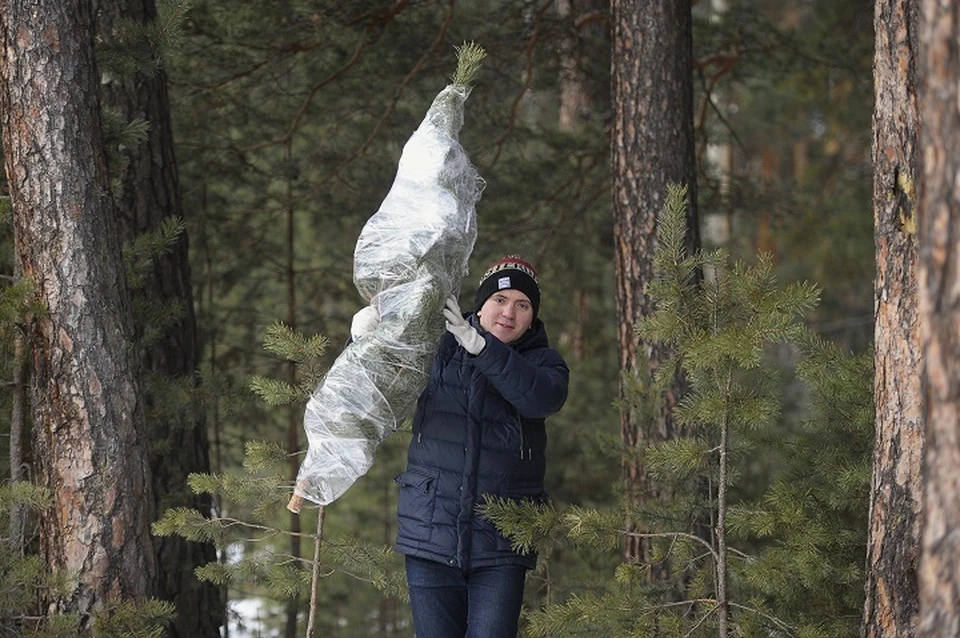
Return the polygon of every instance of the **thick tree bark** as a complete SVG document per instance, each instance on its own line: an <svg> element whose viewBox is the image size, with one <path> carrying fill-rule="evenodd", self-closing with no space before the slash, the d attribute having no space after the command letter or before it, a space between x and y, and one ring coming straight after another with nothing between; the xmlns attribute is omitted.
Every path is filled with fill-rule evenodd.
<svg viewBox="0 0 960 638"><path fill-rule="evenodd" d="M692 21L690 0L645 1L641 0L614 0L611 4L613 31L612 71L614 120L612 138L613 199L621 384L621 398L626 398L627 379L645 368L651 375L665 358L665 352L656 344L640 344L633 330L639 319L653 311L646 289L653 276L652 266L656 240L656 220L665 202L668 183L687 184L690 202L687 239L691 248L700 246L696 202L696 178L693 127L692 60ZM622 440L633 448L642 440L672 438L677 434L670 412L680 396L680 381L664 395L659 423L646 426L627 406L621 409ZM629 463L625 468L626 492L639 503L648 491L642 467ZM635 538L625 548L627 560L644 559L647 555L646 545Z"/></svg>
<svg viewBox="0 0 960 638"><path fill-rule="evenodd" d="M54 506L40 518L40 550L49 568L77 574L76 586L65 595L48 591L45 603L52 612L78 612L86 624L90 613L114 601L152 596L155 587L156 565L149 529L153 502L143 426L118 225L110 194L100 129L99 79L95 62L92 6L90 0L0 0L0 37L4 46L0 63L0 109L3 113L3 146L14 216L15 252L24 276L32 280L47 312L28 323L27 345L31 352L33 372L31 390L35 476L54 496Z"/></svg>
<svg viewBox="0 0 960 638"><path fill-rule="evenodd" d="M166 219L183 217L172 131L166 75L161 66L124 77L108 76L103 83L104 105L118 110L126 122L142 119L149 125L148 138L138 147L126 150L117 180L120 189L114 194L119 207L123 235L127 241L158 228ZM194 495L186 484L189 473L210 471L209 445L203 409L200 405L164 406L155 388L148 384L143 389L147 410L148 434L153 452L150 459L157 515L172 507L193 507L205 515L211 513L210 497ZM187 236L183 235L170 252L159 257L140 294L156 304L178 302L184 314L161 338L141 349L141 362L147 377L172 382L184 379L188 386L196 387L200 356L189 265ZM169 634L182 638L217 637L224 617L224 593L220 587L196 579L194 568L218 560L212 544L193 543L176 536L155 538L159 576L157 597L176 603L178 617ZM104 43L124 54L123 20L143 25L156 19L155 0L103 0L98 3L97 29ZM141 335L147 326L138 326Z"/></svg>
<svg viewBox="0 0 960 638"><path fill-rule="evenodd" d="M919 241L921 258L919 284L921 332L924 360L923 381L926 451L923 471L925 490L922 548L919 573L920 620L917 634L925 638L960 636L960 311L960 191L960 112L960 53L956 44L960 38L960 8L956 3L939 0L922 0L919 65L921 81L920 112L923 124L921 136Z"/></svg>
<svg viewBox="0 0 960 638"><path fill-rule="evenodd" d="M26 443L28 402L28 388L29 369L23 335L15 335L13 364L12 398L9 445L10 475L11 482L28 481L26 469ZM10 505L9 518L9 541L12 551L22 555L26 546L27 509L23 504L14 503Z"/></svg>
<svg viewBox="0 0 960 638"><path fill-rule="evenodd" d="M917 270L915 159L919 123L915 75L918 19L915 0L878 0L875 6L874 113L874 204L876 259L875 298L875 379L876 433L874 447L863 634L866 638L913 636L918 609L916 572L919 550L922 497L921 465L924 437L921 417L920 350L917 299Z"/></svg>

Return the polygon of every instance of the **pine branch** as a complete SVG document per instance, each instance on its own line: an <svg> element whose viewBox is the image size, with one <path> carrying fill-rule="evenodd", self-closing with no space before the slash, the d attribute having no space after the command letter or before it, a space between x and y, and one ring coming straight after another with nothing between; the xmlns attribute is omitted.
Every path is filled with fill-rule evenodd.
<svg viewBox="0 0 960 638"><path fill-rule="evenodd" d="M127 242L123 248L123 253L129 288L137 290L142 287L151 268L154 260L171 251L186 230L185 224L180 217L169 217L162 220L157 228L143 233L131 241Z"/></svg>
<svg viewBox="0 0 960 638"><path fill-rule="evenodd" d="M512 499L486 495L484 504L478 506L477 512L491 521L506 536L511 539L511 548L522 554L528 554L548 540L552 531L557 527L560 519L554 507L548 503L541 504L530 501L516 501Z"/></svg>
<svg viewBox="0 0 960 638"><path fill-rule="evenodd" d="M305 397L302 387L294 386L284 380L265 377L257 375L251 378L250 385L251 390L255 393L269 406L279 406L292 404Z"/></svg>
<svg viewBox="0 0 960 638"><path fill-rule="evenodd" d="M277 321L267 329L263 343L266 350L288 361L303 363L321 358L328 345L328 339L320 335L315 335L308 337L296 331L281 321Z"/></svg>
<svg viewBox="0 0 960 638"><path fill-rule="evenodd" d="M671 183L667 185L667 196L657 229L658 248L654 257L656 266L665 274L674 270L683 260L686 255L685 239L686 235L686 215L688 204L688 189L686 185Z"/></svg>
<svg viewBox="0 0 960 638"><path fill-rule="evenodd" d="M245 446L245 452L243 464L244 469L251 473L267 470L279 473L285 469L290 456L280 444L274 441L248 441Z"/></svg>
<svg viewBox="0 0 960 638"><path fill-rule="evenodd" d="M195 542L210 542L221 548L226 545L227 531L235 529L261 533L261 535L253 537L244 536L244 540L251 542L262 542L279 535L290 536L313 540L314 535L309 533L285 531L266 525L257 524L231 517L220 517L208 518L193 508L169 508L160 519L153 524L152 531L155 535L162 536L178 535Z"/></svg>
<svg viewBox="0 0 960 638"><path fill-rule="evenodd" d="M191 4L191 0L161 0L157 5L157 18L154 22L150 31L151 41L154 46L159 62L164 52L178 49L182 44L184 30L183 29Z"/></svg>
<svg viewBox="0 0 960 638"><path fill-rule="evenodd" d="M456 48L458 60L457 69L451 78L452 84L460 86L470 86L478 75L482 61L486 56L485 50L474 42L465 43L461 46Z"/></svg>
<svg viewBox="0 0 960 638"><path fill-rule="evenodd" d="M167 634L166 628L176 618L176 607L172 602L148 599L140 601L124 601L101 611L96 614L93 625L93 634L99 636L123 636L127 638L161 638Z"/></svg>

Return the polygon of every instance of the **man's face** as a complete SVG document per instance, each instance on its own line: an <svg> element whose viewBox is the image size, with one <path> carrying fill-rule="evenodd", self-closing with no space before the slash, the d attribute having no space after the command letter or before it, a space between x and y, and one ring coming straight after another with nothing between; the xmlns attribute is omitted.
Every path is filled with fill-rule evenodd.
<svg viewBox="0 0 960 638"><path fill-rule="evenodd" d="M532 304L529 298L522 292L512 289L504 289L496 292L488 298L478 312L481 327L505 343L510 343L523 336L530 327L534 317Z"/></svg>

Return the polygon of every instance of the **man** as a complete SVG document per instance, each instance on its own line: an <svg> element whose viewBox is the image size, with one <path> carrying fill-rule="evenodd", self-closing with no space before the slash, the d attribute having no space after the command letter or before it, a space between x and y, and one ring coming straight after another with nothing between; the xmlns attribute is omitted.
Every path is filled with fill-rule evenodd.
<svg viewBox="0 0 960 638"><path fill-rule="evenodd" d="M406 470L395 479L400 486L396 551L406 555L406 572L417 638L496 638L516 636L526 571L535 567L536 556L514 553L509 540L475 510L487 495L544 502L547 498L544 486L546 435L544 418L560 410L567 397L569 370L561 355L550 348L544 325L538 317L541 292L535 269L519 256L510 255L494 263L484 274L477 291L473 313L463 313L452 295L443 310L447 330L440 342L426 389L418 400ZM354 322L355 334L359 324L370 323L360 312Z"/></svg>

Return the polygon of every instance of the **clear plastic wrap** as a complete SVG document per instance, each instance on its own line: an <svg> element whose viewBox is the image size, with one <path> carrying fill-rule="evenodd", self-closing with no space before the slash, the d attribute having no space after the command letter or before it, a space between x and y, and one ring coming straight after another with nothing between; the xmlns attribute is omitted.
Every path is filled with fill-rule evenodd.
<svg viewBox="0 0 960 638"><path fill-rule="evenodd" d="M380 322L373 332L350 343L339 355L308 401L304 418L309 450L300 468L294 495L325 506L339 497L371 466L377 445L412 415L416 402L426 383L432 359L445 326L441 311L447 295L458 293L477 235L475 208L485 185L457 139L463 124L464 103L471 91L467 85L451 84L438 94L417 130L404 145L394 183L377 212L368 220L359 237L354 254L354 282L361 296L379 310Z"/></svg>

